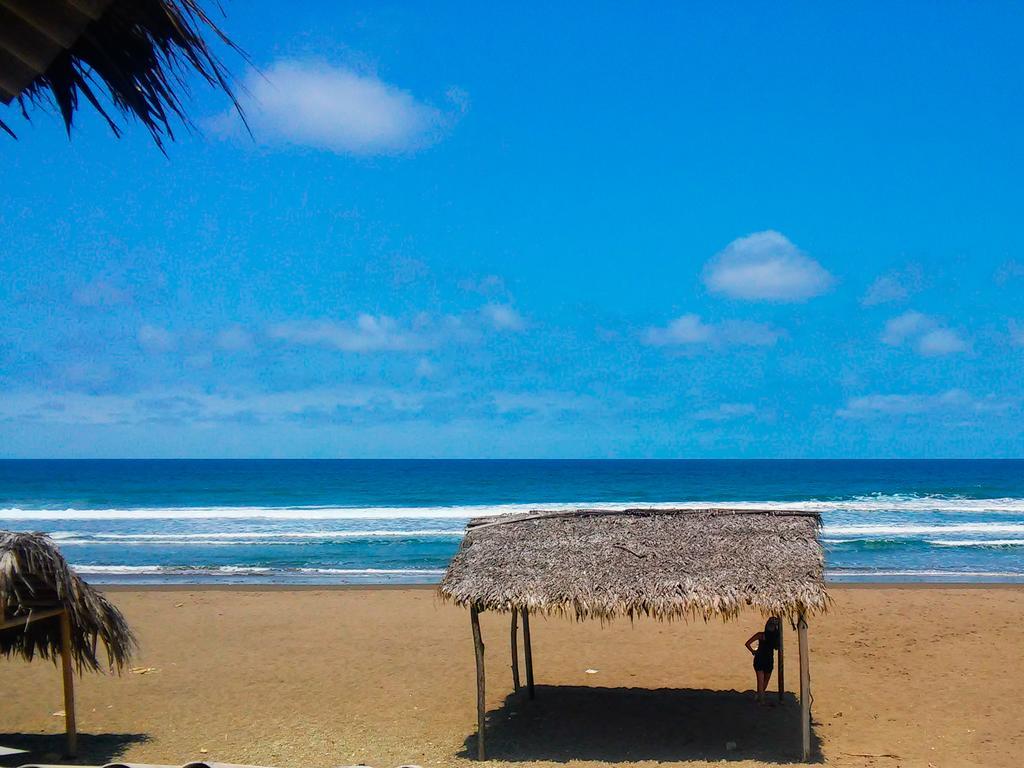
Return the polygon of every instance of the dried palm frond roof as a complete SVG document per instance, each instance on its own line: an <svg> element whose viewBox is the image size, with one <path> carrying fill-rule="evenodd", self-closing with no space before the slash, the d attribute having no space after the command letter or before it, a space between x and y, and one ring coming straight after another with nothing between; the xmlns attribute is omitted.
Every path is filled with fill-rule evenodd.
<svg viewBox="0 0 1024 768"><path fill-rule="evenodd" d="M106 651L107 665L120 671L126 666L136 645L136 640L120 611L72 570L49 537L43 534L0 531L0 622L59 609L66 610L70 619L72 656L78 669L101 670L97 653L98 641L102 641ZM52 617L0 630L0 653L6 656L17 655L31 661L36 655L49 659L57 659L61 650L60 618Z"/></svg>
<svg viewBox="0 0 1024 768"><path fill-rule="evenodd" d="M175 118L190 126L180 95L188 92L186 74L196 72L208 83L225 91L241 112L231 87L228 73L203 36L204 31L244 57L244 53L221 31L197 0L0 0L0 102L8 103L17 98L26 117L26 104L53 100L69 133L81 95L101 114L117 136L121 131L104 102L109 98L115 110L139 120L162 148L165 137L173 140L172 122ZM0 120L0 127L13 135L12 130Z"/></svg>
<svg viewBox="0 0 1024 768"><path fill-rule="evenodd" d="M821 517L815 512L762 510L692 509L625 509L519 513L471 520L461 547L448 568L439 588L442 597L459 605L498 611L527 610L531 612L572 616L578 619L649 616L660 619L719 616L732 619L746 606L767 615L795 616L827 611L830 600L824 586L822 548L818 538Z"/></svg>

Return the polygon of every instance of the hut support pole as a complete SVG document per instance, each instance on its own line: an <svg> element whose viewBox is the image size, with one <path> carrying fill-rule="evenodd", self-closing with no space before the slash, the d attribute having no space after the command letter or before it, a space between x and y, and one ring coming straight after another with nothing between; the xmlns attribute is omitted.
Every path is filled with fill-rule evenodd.
<svg viewBox="0 0 1024 768"><path fill-rule="evenodd" d="M780 617L779 623L778 652L778 692L779 702L782 703L784 699L785 684L784 681L784 623Z"/></svg>
<svg viewBox="0 0 1024 768"><path fill-rule="evenodd" d="M531 637L530 633L529 616L527 609L522 609L523 634L528 695L531 700L535 697Z"/></svg>
<svg viewBox="0 0 1024 768"><path fill-rule="evenodd" d="M72 660L71 629L70 618L66 610L60 613L61 651L61 661L63 680L63 689L66 735L66 749L68 757L74 757L77 753L77 737Z"/></svg>
<svg viewBox="0 0 1024 768"><path fill-rule="evenodd" d="M513 610L511 614L511 666L514 691L517 692L520 690L519 659L518 652L518 612Z"/></svg>
<svg viewBox="0 0 1024 768"><path fill-rule="evenodd" d="M486 759L485 754L485 679L484 656L484 644L482 640L477 607L473 606L470 610L475 653L476 670L477 706L478 732L477 737L478 759L482 760Z"/></svg>
<svg viewBox="0 0 1024 768"><path fill-rule="evenodd" d="M811 702L809 663L809 651L807 631L808 627L805 618L802 613L798 620L798 629L800 668L800 693L802 736L802 757L805 762L810 760L810 734L811 714L810 710Z"/></svg>

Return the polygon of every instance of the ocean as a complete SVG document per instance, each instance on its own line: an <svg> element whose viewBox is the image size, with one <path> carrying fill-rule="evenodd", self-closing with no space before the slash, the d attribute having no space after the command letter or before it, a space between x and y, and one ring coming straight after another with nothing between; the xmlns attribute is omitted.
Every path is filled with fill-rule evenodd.
<svg viewBox="0 0 1024 768"><path fill-rule="evenodd" d="M48 532L80 574L97 583L428 583L438 581L458 546L468 518L536 508L721 506L820 510L828 579L835 581L941 581L1024 582L1024 460L677 460L463 460L9 460L0 462L0 528Z"/></svg>

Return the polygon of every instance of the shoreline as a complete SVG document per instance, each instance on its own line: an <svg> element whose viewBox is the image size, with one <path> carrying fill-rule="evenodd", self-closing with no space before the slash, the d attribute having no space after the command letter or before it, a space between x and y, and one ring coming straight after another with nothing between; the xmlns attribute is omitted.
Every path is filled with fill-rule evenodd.
<svg viewBox="0 0 1024 768"><path fill-rule="evenodd" d="M276 583L174 583L144 584L122 583L116 584L89 582L98 590L111 593L126 592L293 592L374 591L437 591L438 583L388 584L298 584ZM1024 591L1024 582L989 582L981 581L959 582L911 582L859 581L855 582L826 582L828 590L939 590L1019 590Z"/></svg>

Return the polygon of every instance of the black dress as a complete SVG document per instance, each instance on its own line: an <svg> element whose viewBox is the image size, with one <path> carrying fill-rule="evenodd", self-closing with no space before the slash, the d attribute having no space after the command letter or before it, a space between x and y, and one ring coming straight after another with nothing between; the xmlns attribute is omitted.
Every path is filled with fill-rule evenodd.
<svg viewBox="0 0 1024 768"><path fill-rule="evenodd" d="M763 634L758 642L758 646L754 655L753 664L755 671L768 672L773 671L774 665L774 646Z"/></svg>

